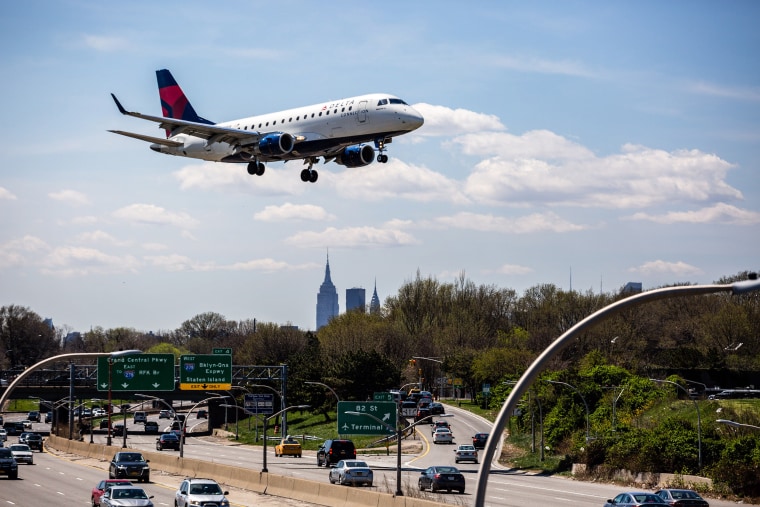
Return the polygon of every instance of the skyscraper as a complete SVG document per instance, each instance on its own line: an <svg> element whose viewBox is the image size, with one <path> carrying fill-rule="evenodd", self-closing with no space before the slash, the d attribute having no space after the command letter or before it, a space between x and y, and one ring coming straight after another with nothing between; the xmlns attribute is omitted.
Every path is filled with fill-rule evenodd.
<svg viewBox="0 0 760 507"><path fill-rule="evenodd" d="M364 288L358 288L353 288L346 290L346 311L357 310L362 312L366 312L365 302L366 300L366 293Z"/></svg>
<svg viewBox="0 0 760 507"><path fill-rule="evenodd" d="M380 311L381 307L379 298L377 294L376 281L375 279L375 284L373 293L370 304L370 308L369 309L370 313L377 313Z"/></svg>
<svg viewBox="0 0 760 507"><path fill-rule="evenodd" d="M316 324L317 330L329 323L330 320L339 314L338 294L335 285L331 282L329 262L329 255L328 253L325 273L325 277L317 296L316 315Z"/></svg>

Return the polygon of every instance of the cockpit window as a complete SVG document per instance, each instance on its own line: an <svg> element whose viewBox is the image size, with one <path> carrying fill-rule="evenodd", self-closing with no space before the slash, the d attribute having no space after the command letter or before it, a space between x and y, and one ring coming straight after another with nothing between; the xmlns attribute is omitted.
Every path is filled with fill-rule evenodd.
<svg viewBox="0 0 760 507"><path fill-rule="evenodd" d="M407 105L403 100L396 98L391 98L390 101L391 104L396 104Z"/></svg>
<svg viewBox="0 0 760 507"><path fill-rule="evenodd" d="M380 100L379 100L377 105L380 106L388 104L388 100L386 99L382 99Z"/></svg>

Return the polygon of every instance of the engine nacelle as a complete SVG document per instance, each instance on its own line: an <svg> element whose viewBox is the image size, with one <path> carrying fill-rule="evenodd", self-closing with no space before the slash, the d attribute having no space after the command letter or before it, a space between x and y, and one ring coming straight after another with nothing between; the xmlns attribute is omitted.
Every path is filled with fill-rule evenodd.
<svg viewBox="0 0 760 507"><path fill-rule="evenodd" d="M336 158L336 163L352 168L365 166L373 162L375 157L375 152L371 145L365 144L346 147Z"/></svg>
<svg viewBox="0 0 760 507"><path fill-rule="evenodd" d="M260 138L258 146L258 150L262 155L271 156L280 156L288 154L293 150L295 142L293 136L287 133L270 133Z"/></svg>

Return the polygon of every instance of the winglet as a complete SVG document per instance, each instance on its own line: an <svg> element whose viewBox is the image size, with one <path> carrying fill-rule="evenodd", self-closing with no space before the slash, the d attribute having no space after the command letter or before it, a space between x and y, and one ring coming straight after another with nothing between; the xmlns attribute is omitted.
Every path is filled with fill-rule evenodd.
<svg viewBox="0 0 760 507"><path fill-rule="evenodd" d="M119 110L121 114L127 115L128 114L127 110L123 107L117 98L112 92L111 95Z"/></svg>

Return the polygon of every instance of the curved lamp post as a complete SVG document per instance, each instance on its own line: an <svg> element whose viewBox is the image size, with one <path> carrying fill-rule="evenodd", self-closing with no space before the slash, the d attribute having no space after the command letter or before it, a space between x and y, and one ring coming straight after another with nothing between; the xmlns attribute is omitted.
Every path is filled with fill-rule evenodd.
<svg viewBox="0 0 760 507"><path fill-rule="evenodd" d="M558 384L566 386L570 388L576 392L582 400L584 404L586 413L586 442L588 443L590 440L590 435L589 430L590 432L589 419L589 408L587 403L584 397L579 390L575 387L566 382L549 380L544 380L547 382L553 384Z"/></svg>
<svg viewBox="0 0 760 507"><path fill-rule="evenodd" d="M499 412L485 447L485 456L478 470L476 496L473 507L484 507L488 478L497 445L504 430L507 421L520 399L540 373L556 355L568 346L574 338L601 321L617 314L626 309L656 300L684 296L694 296L722 292L726 292L736 295L760 290L760 282L755 274L750 280L724 284L667 287L640 293L618 301L599 310L577 323L548 346L529 367L518 381Z"/></svg>
<svg viewBox="0 0 760 507"><path fill-rule="evenodd" d="M331 391L332 393L336 398L337 402L341 402L337 394L331 387L326 384L320 382L312 381L304 381L304 384L319 385L324 387Z"/></svg>
<svg viewBox="0 0 760 507"><path fill-rule="evenodd" d="M212 395L198 402L194 405L190 409L182 422L180 426L180 436L179 457L182 458L184 457L184 446L186 425L192 413L197 407L206 402L213 399L228 398L228 396L216 395Z"/></svg>
<svg viewBox="0 0 760 507"><path fill-rule="evenodd" d="M279 415L289 411L298 409L302 410L310 408L310 405L296 405L287 407L272 415L268 417L264 416L264 433L263 437L264 441L263 446L263 465L262 472L268 473L267 462L267 425L269 420Z"/></svg>
<svg viewBox="0 0 760 507"><path fill-rule="evenodd" d="M760 426L751 425L737 422L730 420L721 419L717 419L716 422L719 423L728 425L733 427L742 428L747 428L756 430L760 430Z"/></svg>
<svg viewBox="0 0 760 507"><path fill-rule="evenodd" d="M697 401L694 399L692 399L697 412L698 420L698 456L699 470L702 471L702 455L701 432L701 417L699 407ZM675 382L667 380L656 379L650 378L649 380L658 384L662 383L666 383L674 385L683 391L689 396L689 391L679 384Z"/></svg>

